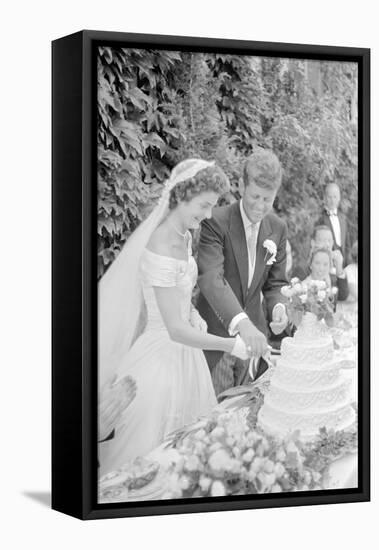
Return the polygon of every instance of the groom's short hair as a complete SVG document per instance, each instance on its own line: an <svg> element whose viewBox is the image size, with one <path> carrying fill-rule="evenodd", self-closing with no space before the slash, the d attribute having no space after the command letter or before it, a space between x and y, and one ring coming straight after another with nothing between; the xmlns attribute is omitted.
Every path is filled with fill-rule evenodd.
<svg viewBox="0 0 379 550"><path fill-rule="evenodd" d="M248 157L245 163L243 171L243 181L245 187L253 182L258 186L266 189L277 190L281 184L283 171L278 157L270 150L261 149Z"/></svg>

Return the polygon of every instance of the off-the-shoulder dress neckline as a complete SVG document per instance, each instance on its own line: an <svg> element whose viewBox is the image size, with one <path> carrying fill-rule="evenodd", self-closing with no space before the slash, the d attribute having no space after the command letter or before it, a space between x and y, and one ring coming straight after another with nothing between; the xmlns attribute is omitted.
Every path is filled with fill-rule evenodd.
<svg viewBox="0 0 379 550"><path fill-rule="evenodd" d="M170 256L154 252L153 251L146 247L145 250L154 255L175 261L180 262L188 263L191 257L192 257L191 248L190 243L191 245L192 238L191 233L187 230L186 235L188 232L190 239L189 237L187 248L187 259L180 259Z"/></svg>
<svg viewBox="0 0 379 550"><path fill-rule="evenodd" d="M145 248L145 251L155 256L161 257L177 262L183 262L187 264L189 260L192 255L188 249L188 255L187 259L180 259L170 256L154 252L147 248Z"/></svg>

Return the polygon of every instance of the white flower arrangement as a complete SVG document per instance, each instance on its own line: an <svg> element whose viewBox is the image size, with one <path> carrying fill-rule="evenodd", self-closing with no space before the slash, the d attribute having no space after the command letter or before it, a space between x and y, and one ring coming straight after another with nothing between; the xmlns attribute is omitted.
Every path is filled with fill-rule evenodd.
<svg viewBox="0 0 379 550"><path fill-rule="evenodd" d="M316 315L318 320L325 319L328 325L333 325L334 300L338 291L336 287L328 287L325 281L312 280L300 282L298 278L292 278L290 284L281 288L281 293L287 300L287 309L289 316L290 322L298 327L305 312L310 312Z"/></svg>
<svg viewBox="0 0 379 550"><path fill-rule="evenodd" d="M319 490L323 488L324 476L331 462L336 459L357 449L357 427L343 431L321 429L314 440L305 442L301 440L299 431L295 431L284 439L279 439L267 434L256 425L257 416L263 401L263 395L259 392L252 406L223 411L214 411L211 416L179 431L175 440L171 442L172 447L165 452L169 455L168 465L165 469L168 479L163 499L202 497L219 497L230 495L289 492L308 490Z"/></svg>
<svg viewBox="0 0 379 550"><path fill-rule="evenodd" d="M168 489L163 498L171 498L209 496L216 497L234 494L248 494L289 491L305 489L321 489L319 473L304 466L305 457L297 442L298 433L284 441L279 441L257 430L251 430L246 419L246 411L241 409L214 414L209 420L207 426L196 431L189 432L179 443L177 448L180 458L172 466L169 473ZM200 449L199 442L203 444Z"/></svg>
<svg viewBox="0 0 379 550"><path fill-rule="evenodd" d="M269 239L267 239L263 242L263 246L266 250L265 260L267 259L267 255L270 254L270 258L266 261L266 265L272 265L275 261L276 263L277 246L275 242Z"/></svg>

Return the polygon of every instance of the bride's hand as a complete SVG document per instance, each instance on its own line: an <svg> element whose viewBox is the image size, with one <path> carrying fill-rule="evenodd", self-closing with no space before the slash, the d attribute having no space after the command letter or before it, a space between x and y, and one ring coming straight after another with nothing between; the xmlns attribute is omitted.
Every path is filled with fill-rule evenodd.
<svg viewBox="0 0 379 550"><path fill-rule="evenodd" d="M249 358L245 343L239 335L238 334L235 338L235 342L233 348L231 352L231 355L233 355L243 360L245 360Z"/></svg>
<svg viewBox="0 0 379 550"><path fill-rule="evenodd" d="M196 308L192 308L190 316L190 323L192 327L203 332L207 332L208 326L206 322L200 315L197 309Z"/></svg>

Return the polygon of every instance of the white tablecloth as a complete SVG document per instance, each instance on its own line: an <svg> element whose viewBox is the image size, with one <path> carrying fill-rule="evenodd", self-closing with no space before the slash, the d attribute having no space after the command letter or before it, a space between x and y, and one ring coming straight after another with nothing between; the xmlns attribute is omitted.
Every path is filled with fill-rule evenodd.
<svg viewBox="0 0 379 550"><path fill-rule="evenodd" d="M358 487L358 457L356 452L345 456L332 463L329 469L329 474L324 484L325 489L331 489L354 488Z"/></svg>

